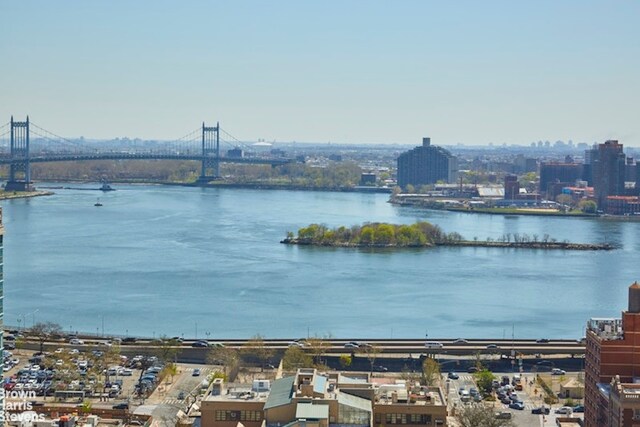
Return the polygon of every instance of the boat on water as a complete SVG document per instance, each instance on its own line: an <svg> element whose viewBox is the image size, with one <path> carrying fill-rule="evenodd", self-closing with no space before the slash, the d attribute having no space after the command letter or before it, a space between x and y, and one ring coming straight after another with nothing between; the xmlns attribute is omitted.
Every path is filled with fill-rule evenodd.
<svg viewBox="0 0 640 427"><path fill-rule="evenodd" d="M99 198L98 198L95 204L93 205L97 207L103 206L103 204L101 203Z"/></svg>
<svg viewBox="0 0 640 427"><path fill-rule="evenodd" d="M100 188L101 191L115 191L115 189L110 186L110 184L103 180L102 185Z"/></svg>

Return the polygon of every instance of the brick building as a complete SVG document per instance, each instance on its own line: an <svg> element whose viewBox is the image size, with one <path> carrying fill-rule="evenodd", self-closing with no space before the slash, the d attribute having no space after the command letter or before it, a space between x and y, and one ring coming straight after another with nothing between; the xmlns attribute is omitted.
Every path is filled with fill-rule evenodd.
<svg viewBox="0 0 640 427"><path fill-rule="evenodd" d="M629 303L628 310L622 312L622 318L593 318L588 322L586 334L585 380L585 427L625 427L640 426L640 388L637 383L640 379L640 285L636 282L629 287Z"/></svg>

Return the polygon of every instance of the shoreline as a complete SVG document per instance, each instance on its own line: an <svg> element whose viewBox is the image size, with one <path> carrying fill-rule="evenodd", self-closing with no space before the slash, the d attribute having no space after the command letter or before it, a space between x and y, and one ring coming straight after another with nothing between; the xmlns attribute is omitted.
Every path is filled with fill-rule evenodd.
<svg viewBox="0 0 640 427"><path fill-rule="evenodd" d="M0 193L0 201L6 200L37 197L54 195L55 193L51 191L43 191L39 190L28 192L5 192L3 189Z"/></svg>
<svg viewBox="0 0 640 427"><path fill-rule="evenodd" d="M342 248L365 249L423 249L441 247L476 247L499 248L550 250L605 251L614 250L619 248L607 243L601 244L562 242L521 242L471 241L467 240L433 243L435 244L413 245L381 244L361 244L345 242L329 242L325 243L321 242L307 241L296 238L285 238L279 243L289 245Z"/></svg>

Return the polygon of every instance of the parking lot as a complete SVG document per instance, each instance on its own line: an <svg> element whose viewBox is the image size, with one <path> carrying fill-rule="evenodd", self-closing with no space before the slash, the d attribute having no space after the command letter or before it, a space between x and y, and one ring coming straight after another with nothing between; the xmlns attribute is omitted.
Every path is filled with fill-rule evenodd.
<svg viewBox="0 0 640 427"><path fill-rule="evenodd" d="M506 413L511 415L504 415L513 420L517 426L555 426L557 416L564 417L569 416L580 419L584 414L563 407L562 403L551 405L544 404L544 398L542 390L535 382L535 374L522 374L517 391L513 373L494 373L497 384L494 384L492 395L496 397L495 401L483 403L492 406L496 413ZM476 404L480 399L476 397L479 390L472 373L443 373L444 392L448 395L450 413L454 414L466 405ZM563 414L555 414L558 410L570 412ZM535 410L540 410L541 413L531 413ZM503 381L503 377L507 378L509 382ZM548 413L544 410L539 408L548 408Z"/></svg>

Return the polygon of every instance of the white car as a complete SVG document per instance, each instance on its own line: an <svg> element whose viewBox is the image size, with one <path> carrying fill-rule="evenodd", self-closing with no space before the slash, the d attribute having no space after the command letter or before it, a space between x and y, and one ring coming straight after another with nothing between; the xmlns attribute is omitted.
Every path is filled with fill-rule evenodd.
<svg viewBox="0 0 640 427"><path fill-rule="evenodd" d="M566 373L566 371L558 368L553 368L551 372L552 375L565 375Z"/></svg>
<svg viewBox="0 0 640 427"><path fill-rule="evenodd" d="M73 338L69 340L69 344L74 345L82 345L85 343L81 340L76 338Z"/></svg>
<svg viewBox="0 0 640 427"><path fill-rule="evenodd" d="M120 370L119 374L123 376L131 376L133 375L133 371L131 369L127 368Z"/></svg>

